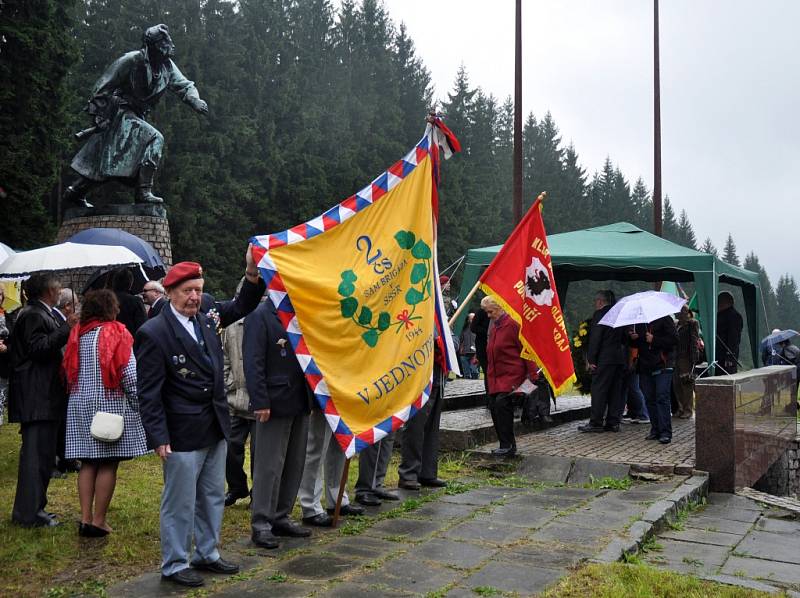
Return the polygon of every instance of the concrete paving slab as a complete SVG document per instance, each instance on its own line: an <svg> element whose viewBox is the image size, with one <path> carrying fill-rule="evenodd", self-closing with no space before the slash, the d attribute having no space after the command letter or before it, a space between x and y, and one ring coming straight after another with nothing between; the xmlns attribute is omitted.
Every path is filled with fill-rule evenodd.
<svg viewBox="0 0 800 598"><path fill-rule="evenodd" d="M796 537L800 537L800 521L796 520L761 517L755 524L755 529L761 531L776 533L781 533L794 535Z"/></svg>
<svg viewBox="0 0 800 598"><path fill-rule="evenodd" d="M716 504L714 505L707 505L697 512L706 516L745 522L754 523L760 516L760 512L747 509L729 508L723 505Z"/></svg>
<svg viewBox="0 0 800 598"><path fill-rule="evenodd" d="M365 533L373 536L383 537L392 536L403 536L411 540L424 538L430 535L445 525L446 521L423 520L399 518L381 520L368 529Z"/></svg>
<svg viewBox="0 0 800 598"><path fill-rule="evenodd" d="M443 534L446 538L486 542L499 545L512 543L524 537L528 534L528 530L523 528L512 526L502 523L483 520L472 520L456 525Z"/></svg>
<svg viewBox="0 0 800 598"><path fill-rule="evenodd" d="M281 598L291 598L307 596L319 588L306 582L300 583L288 582L278 582L266 581L262 579L253 579L229 585L220 590L213 590L213 596L223 598L235 598L239 596L266 596Z"/></svg>
<svg viewBox="0 0 800 598"><path fill-rule="evenodd" d="M750 578L800 586L800 565L796 564L735 556L731 556L722 569L723 574L739 577L744 576Z"/></svg>
<svg viewBox="0 0 800 598"><path fill-rule="evenodd" d="M552 494L532 493L510 499L504 501L506 505L518 504L525 506L536 506L554 511L558 511L575 507L580 505L589 498L577 497L560 496Z"/></svg>
<svg viewBox="0 0 800 598"><path fill-rule="evenodd" d="M493 509L491 512L483 514L477 517L475 521L483 521L501 523L527 528L538 528L554 518L557 514L553 511L539 507L515 504L513 505L502 505Z"/></svg>
<svg viewBox="0 0 800 598"><path fill-rule="evenodd" d="M530 536L531 540L539 542L548 541L555 541L561 543L582 546L595 549L611 536L609 530L599 530L568 524L556 520L544 526Z"/></svg>
<svg viewBox="0 0 800 598"><path fill-rule="evenodd" d="M301 555L279 564L277 569L294 578L301 580L328 580L338 577L363 564L360 559L329 553L323 556L317 554Z"/></svg>
<svg viewBox="0 0 800 598"><path fill-rule="evenodd" d="M502 498L502 494L498 496L494 494L489 494L476 490L471 490L463 493L450 495L444 494L440 500L447 503L473 505L478 506L484 506Z"/></svg>
<svg viewBox="0 0 800 598"><path fill-rule="evenodd" d="M591 503L590 507L582 509L559 518L559 522L590 528L603 529L621 529L630 523L641 514L641 511L628 509L611 510L602 508L602 506L596 506L595 503Z"/></svg>
<svg viewBox="0 0 800 598"><path fill-rule="evenodd" d="M579 499L586 500L605 494L608 491L598 489L564 486L566 487L556 487L543 489L540 494L542 496L553 496L561 498Z"/></svg>
<svg viewBox="0 0 800 598"><path fill-rule="evenodd" d="M734 548L742 539L743 535L709 531L687 527L682 530L668 530L662 533L661 537L690 542Z"/></svg>
<svg viewBox="0 0 800 598"><path fill-rule="evenodd" d="M797 536L761 531L751 531L736 548L736 554L763 559L778 561L800 565L800 540Z"/></svg>
<svg viewBox="0 0 800 598"><path fill-rule="evenodd" d="M299 548L311 547L314 541L313 535L311 538L301 538L283 537L279 538L280 546L275 549L268 549L260 548L254 545L249 537L245 537L235 541L230 544L233 549L242 552L246 551L259 556L265 556L275 558L280 558L287 552ZM318 535L322 533L318 532Z"/></svg>
<svg viewBox="0 0 800 598"><path fill-rule="evenodd" d="M370 560L383 557L383 556L402 549L409 545L395 541L389 541L379 538L363 534L355 536L345 536L321 547L322 551Z"/></svg>
<svg viewBox="0 0 800 598"><path fill-rule="evenodd" d="M435 562L454 567L465 569L471 569L495 554L497 550L483 546L460 541L456 541L444 538L434 538L414 548L413 552L414 556L421 559Z"/></svg>
<svg viewBox="0 0 800 598"><path fill-rule="evenodd" d="M710 492L707 498L708 505L720 505L729 508L748 510L761 511L762 507L755 501L751 499L733 494L723 493L718 493Z"/></svg>
<svg viewBox="0 0 800 598"><path fill-rule="evenodd" d="M671 564L682 563L698 563L711 569L715 569L723 565L729 554L729 548L722 546L703 544L668 539L659 537L655 542L663 548L646 553L647 558L654 557L656 561L665 562Z"/></svg>
<svg viewBox="0 0 800 598"><path fill-rule="evenodd" d="M438 519L455 519L469 516L479 507L467 504L457 504L449 502L437 501L423 505L419 508L411 512L416 516Z"/></svg>
<svg viewBox="0 0 800 598"><path fill-rule="evenodd" d="M535 454L533 455L525 456L519 463L516 470L516 474L535 481L562 483L566 482L572 467L572 459L567 457L561 457Z"/></svg>
<svg viewBox="0 0 800 598"><path fill-rule="evenodd" d="M543 567L553 569L563 569L574 566L590 557L593 551L579 547L571 548L559 547L539 542L531 542L524 545L519 545L506 549L501 550L496 556L497 559L513 562L525 566Z"/></svg>
<svg viewBox="0 0 800 598"><path fill-rule="evenodd" d="M626 463L616 463L608 461L603 461L591 459L576 458L568 478L567 483L572 484L581 484L590 483L592 478L597 479L608 477L619 479L624 479L630 474L630 465Z"/></svg>
<svg viewBox="0 0 800 598"><path fill-rule="evenodd" d="M361 576L358 581L363 584L378 584L391 588L389 589L423 594L438 590L450 584L463 575L458 571L430 564L409 556L389 560L382 568Z"/></svg>
<svg viewBox="0 0 800 598"><path fill-rule="evenodd" d="M315 598L318 596L322 596L326 598L352 598L356 596L413 596L414 593L390 589L381 586L373 585L365 585L348 582L343 583L339 583L319 592L314 594Z"/></svg>
<svg viewBox="0 0 800 598"><path fill-rule="evenodd" d="M489 587L508 592L514 592L528 596L537 594L566 574L566 569L549 569L538 567L521 567L517 564L499 561L495 561L488 564L465 580L463 584L471 588L482 587Z"/></svg>
<svg viewBox="0 0 800 598"><path fill-rule="evenodd" d="M715 532L719 532L743 535L747 533L753 525L752 523L707 516L702 513L698 514L692 514L685 523L685 527Z"/></svg>

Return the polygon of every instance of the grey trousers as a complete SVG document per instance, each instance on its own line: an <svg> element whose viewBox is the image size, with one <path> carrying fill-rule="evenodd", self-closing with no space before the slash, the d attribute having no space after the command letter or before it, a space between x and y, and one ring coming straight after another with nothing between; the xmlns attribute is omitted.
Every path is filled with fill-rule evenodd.
<svg viewBox="0 0 800 598"><path fill-rule="evenodd" d="M362 450L359 454L359 475L355 487L356 495L368 493L374 489L382 487L391 456L394 443L395 433L391 432L380 441Z"/></svg>
<svg viewBox="0 0 800 598"><path fill-rule="evenodd" d="M404 425L401 452L401 461L398 470L400 480L405 481L431 480L438 477L439 431L442 407L442 385L433 388L430 398L421 411L416 414Z"/></svg>
<svg viewBox="0 0 800 598"><path fill-rule="evenodd" d="M309 418L308 414L302 414L292 417L274 417L263 423L255 422L253 430L254 445L253 464L253 476L251 510L251 525L253 532L271 531L273 524L287 522L298 493L305 459Z"/></svg>
<svg viewBox="0 0 800 598"><path fill-rule="evenodd" d="M328 424L323 412L317 409L312 412L309 419L308 437L305 460L298 496L304 518L311 517L324 513L321 503L324 485L327 508L334 509L346 458L338 443L334 439L332 430ZM350 503L346 490L341 501L343 506Z"/></svg>
<svg viewBox="0 0 800 598"><path fill-rule="evenodd" d="M23 525L43 524L43 512L47 504L47 493L56 453L56 444L59 421L36 421L20 424L21 443L16 494L12 512L12 520Z"/></svg>

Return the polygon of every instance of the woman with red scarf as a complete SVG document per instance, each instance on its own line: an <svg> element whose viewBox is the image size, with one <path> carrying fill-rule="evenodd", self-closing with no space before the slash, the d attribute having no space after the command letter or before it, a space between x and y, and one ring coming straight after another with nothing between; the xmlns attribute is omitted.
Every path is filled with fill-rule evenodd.
<svg viewBox="0 0 800 598"><path fill-rule="evenodd" d="M81 509L80 536L101 537L112 531L106 520L106 513L114 492L119 461L143 455L147 452L144 429L141 422L136 394L136 363L132 350L133 338L123 324L116 321L119 305L115 294L107 289L87 293L81 306L80 325L73 327L65 351L63 365L69 392L67 420L66 459L80 459L81 466L78 476L78 492ZM121 438L113 442L98 441L89 433L93 418L98 411L124 415L124 426Z"/></svg>
<svg viewBox="0 0 800 598"><path fill-rule="evenodd" d="M488 367L486 374L488 386L488 404L500 447L491 451L493 455L508 458L516 455L516 446L514 434L514 418L513 395L521 393L520 386L527 380L535 381L538 377L536 364L521 357L523 348L519 339L519 324L508 315L492 296L485 296L479 303L490 319L487 349Z"/></svg>

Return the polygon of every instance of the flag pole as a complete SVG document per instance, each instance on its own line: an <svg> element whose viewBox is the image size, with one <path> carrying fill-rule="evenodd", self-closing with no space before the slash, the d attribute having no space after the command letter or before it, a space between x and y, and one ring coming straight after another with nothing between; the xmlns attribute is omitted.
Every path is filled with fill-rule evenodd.
<svg viewBox="0 0 800 598"><path fill-rule="evenodd" d="M448 322L448 326L451 328L469 302L472 297L477 291L480 285L480 280L478 280L463 300Z"/></svg>
<svg viewBox="0 0 800 598"><path fill-rule="evenodd" d="M340 515L341 505L349 474L350 463L352 458L348 458L345 462L340 483L337 499L335 506L332 524L333 529L337 527Z"/></svg>

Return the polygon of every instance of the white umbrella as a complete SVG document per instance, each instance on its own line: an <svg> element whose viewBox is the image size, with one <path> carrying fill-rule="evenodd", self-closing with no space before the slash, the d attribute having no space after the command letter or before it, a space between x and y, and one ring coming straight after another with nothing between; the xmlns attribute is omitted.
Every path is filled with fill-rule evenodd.
<svg viewBox="0 0 800 598"><path fill-rule="evenodd" d="M599 324L616 328L641 323L649 323L668 315L678 312L687 300L668 293L656 291L646 291L623 297L613 306L600 321Z"/></svg>
<svg viewBox="0 0 800 598"><path fill-rule="evenodd" d="M141 264L143 260L126 247L101 245L91 245L68 242L14 254L6 258L0 265L0 277L4 279L27 276L34 273L69 270L90 267L99 267L119 265Z"/></svg>
<svg viewBox="0 0 800 598"><path fill-rule="evenodd" d="M0 264L11 255L17 253L13 249L4 243L0 242Z"/></svg>

